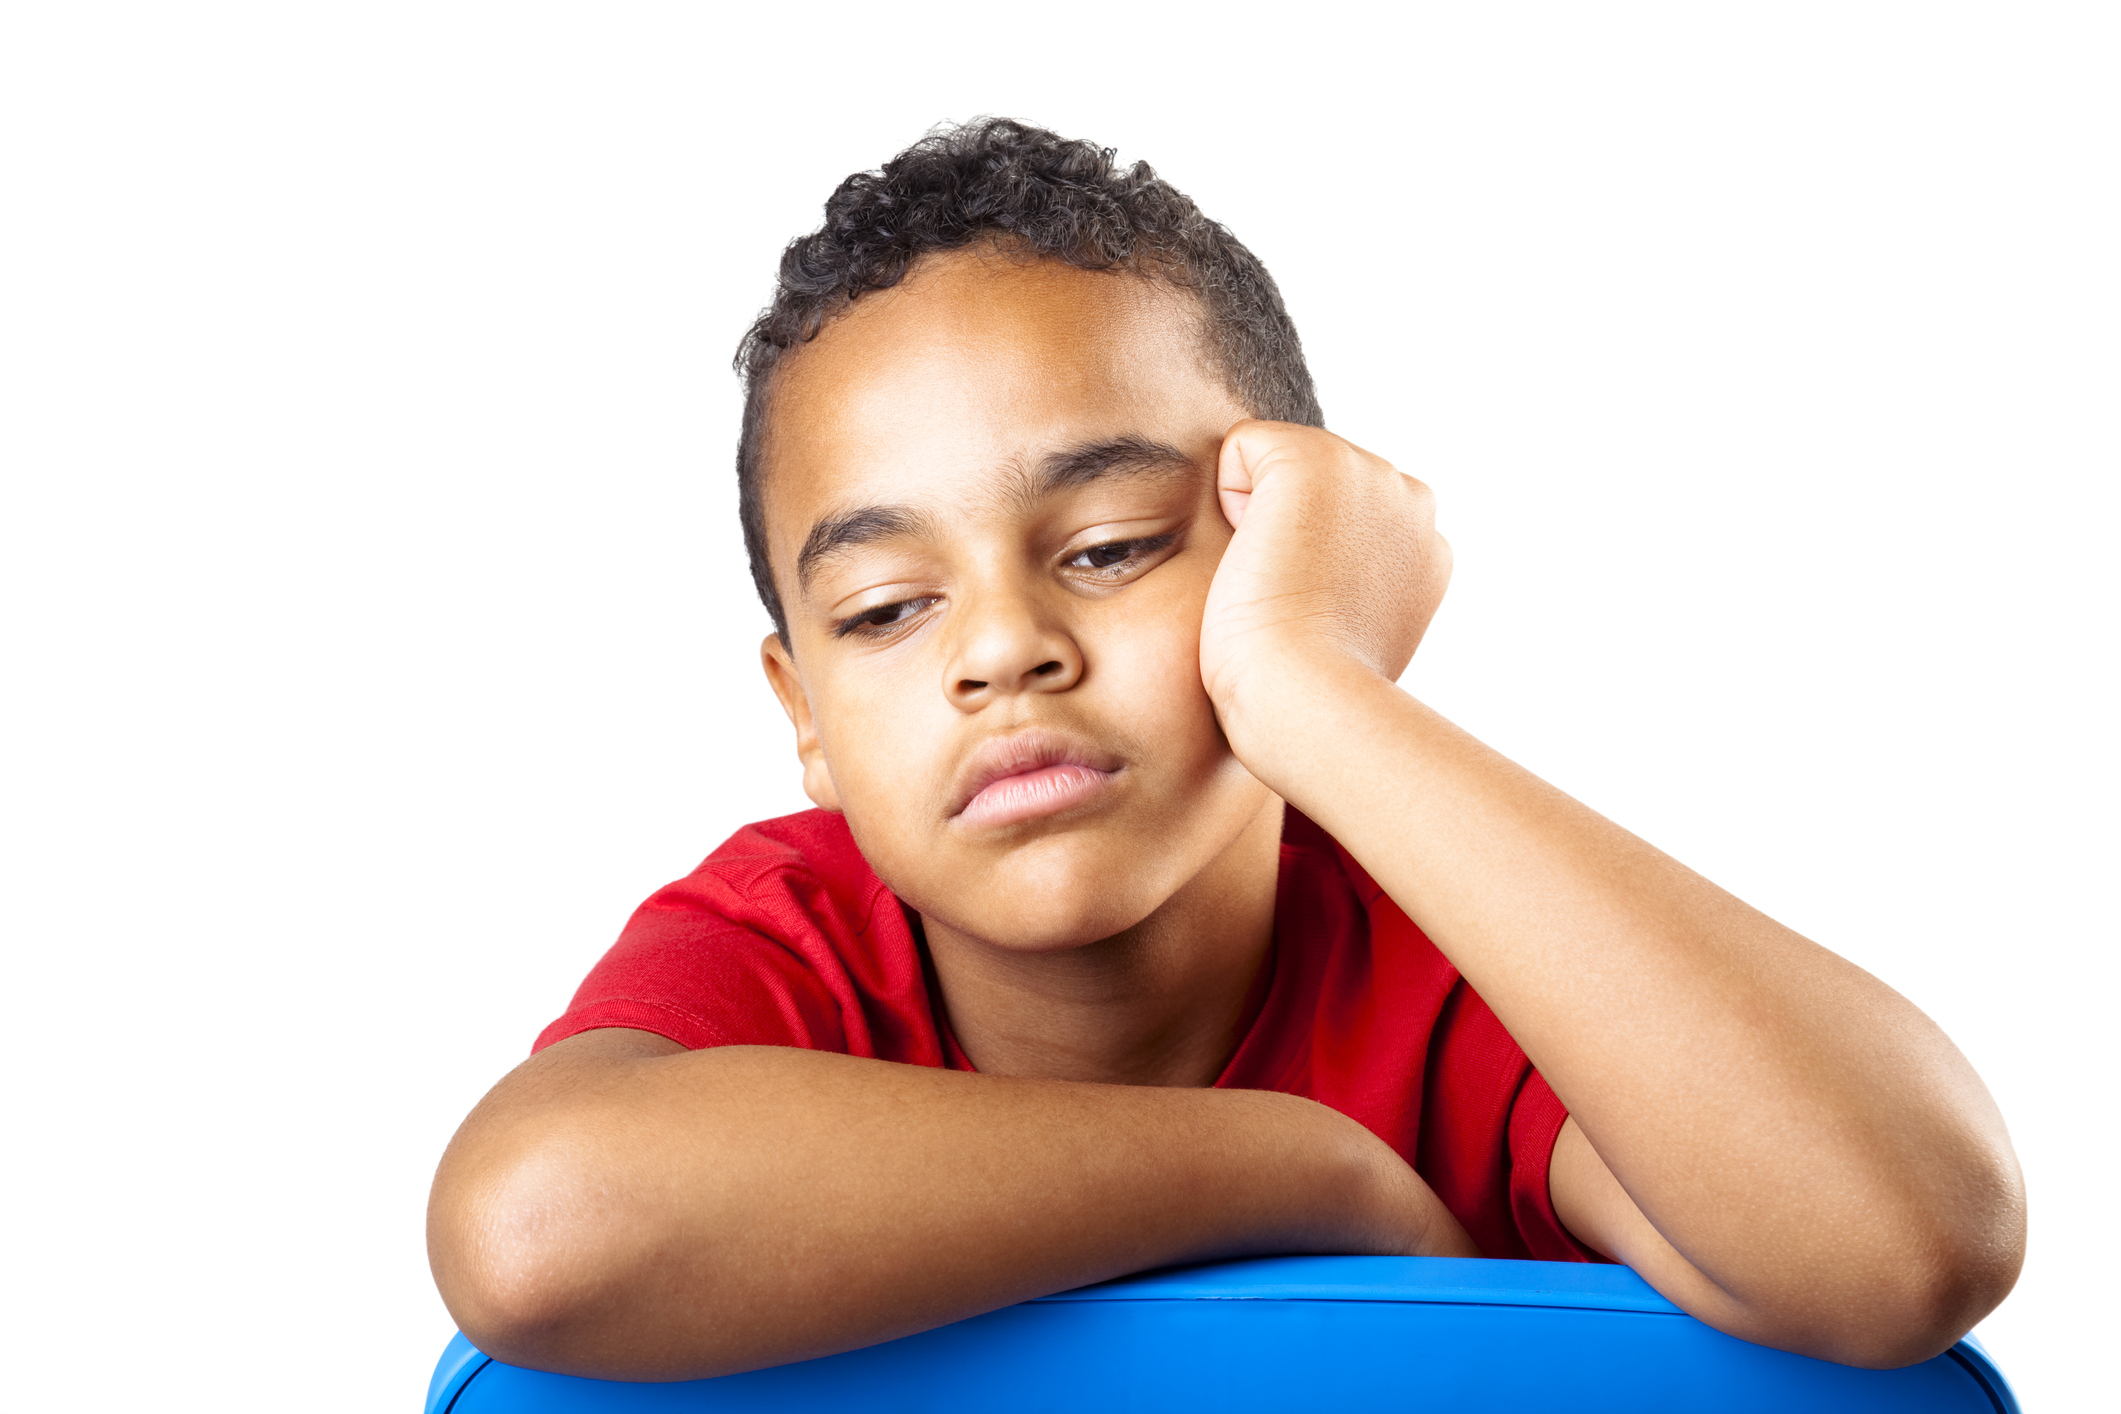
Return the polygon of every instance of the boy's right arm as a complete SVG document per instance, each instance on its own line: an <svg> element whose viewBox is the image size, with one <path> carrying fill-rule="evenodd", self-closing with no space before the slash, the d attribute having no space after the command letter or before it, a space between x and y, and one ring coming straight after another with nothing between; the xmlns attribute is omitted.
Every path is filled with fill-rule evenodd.
<svg viewBox="0 0 2121 1414"><path fill-rule="evenodd" d="M1361 1125L1309 1100L1270 1092L1101 1085L968 1074L773 1046L688 1051L650 1032L598 1029L555 1044L511 1073L466 1120L441 1163L429 1208L430 1258L446 1305L476 1346L510 1363L608 1378L683 1379L727 1373L869 1345L1033 1297L1161 1265L1265 1252L1476 1255L1466 1234L1414 1172Z"/></svg>

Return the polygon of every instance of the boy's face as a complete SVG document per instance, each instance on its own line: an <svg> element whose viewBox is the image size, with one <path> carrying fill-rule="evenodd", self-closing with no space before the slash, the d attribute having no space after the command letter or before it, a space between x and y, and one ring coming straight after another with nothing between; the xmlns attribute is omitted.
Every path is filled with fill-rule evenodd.
<svg viewBox="0 0 2121 1414"><path fill-rule="evenodd" d="M766 640L767 671L796 724L809 795L842 812L879 877L931 920L1011 949L1042 950L1094 942L1137 924L1197 879L1204 885L1276 801L1230 754L1201 683L1198 652L1203 602L1230 531L1215 498L1215 461L1225 430L1246 415L1205 364L1185 297L1144 279L988 253L928 258L894 289L869 294L780 367L764 454L764 504L771 559L788 617L789 647Z"/></svg>

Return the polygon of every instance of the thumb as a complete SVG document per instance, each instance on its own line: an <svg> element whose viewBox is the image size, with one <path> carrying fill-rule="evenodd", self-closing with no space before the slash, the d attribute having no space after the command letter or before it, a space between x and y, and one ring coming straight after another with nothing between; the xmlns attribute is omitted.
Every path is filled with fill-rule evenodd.
<svg viewBox="0 0 2121 1414"><path fill-rule="evenodd" d="M1226 435L1219 452L1217 487L1219 505L1233 530L1239 525L1247 509L1268 450L1261 437L1268 424L1249 419L1235 424Z"/></svg>

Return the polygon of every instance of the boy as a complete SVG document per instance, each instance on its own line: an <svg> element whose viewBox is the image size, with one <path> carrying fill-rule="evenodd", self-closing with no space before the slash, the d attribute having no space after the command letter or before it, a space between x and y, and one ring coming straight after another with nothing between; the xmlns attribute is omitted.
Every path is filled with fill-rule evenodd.
<svg viewBox="0 0 2121 1414"><path fill-rule="evenodd" d="M823 229L789 247L775 301L747 339L739 501L756 583L774 622L763 666L793 725L813 812L748 828L642 909L561 1018L467 1120L437 1173L429 1236L438 1285L467 1336L501 1360L602 1377L674 1379L737 1371L877 1342L1037 1295L1164 1264L1281 1251L1624 1260L1685 1309L1737 1336L1855 1364L1897 1366L1944 1349L2009 1292L2023 1252L2023 1202L2016 1162L1990 1097L1947 1039L1904 999L1502 759L1397 689L1450 572L1426 488L1325 431L1293 329L1262 266L1147 168L1009 121L940 132L834 194Z"/></svg>

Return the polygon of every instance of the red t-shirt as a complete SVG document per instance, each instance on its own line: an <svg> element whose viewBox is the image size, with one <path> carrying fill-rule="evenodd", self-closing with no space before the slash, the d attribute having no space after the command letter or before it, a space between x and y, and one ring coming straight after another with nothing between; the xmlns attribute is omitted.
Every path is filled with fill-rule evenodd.
<svg viewBox="0 0 2121 1414"><path fill-rule="evenodd" d="M1492 1012L1420 930L1328 835L1291 808L1282 841L1271 978L1255 1019L1215 1085L1287 1092L1322 1102L1367 1126L1416 1168L1489 1257L1600 1261L1562 1228L1549 1196L1546 1170L1566 1110ZM741 1044L784 1045L957 1070L973 1070L943 1017L926 951L901 903L868 867L840 816L813 810L741 829L689 876L651 896L578 990L567 1012L538 1037L538 1049L592 1028L623 1027L651 1031L692 1049Z"/></svg>

